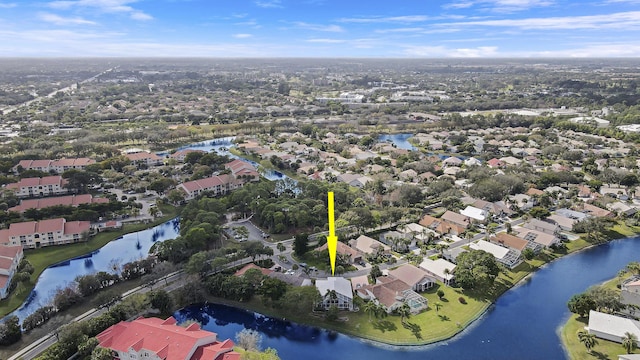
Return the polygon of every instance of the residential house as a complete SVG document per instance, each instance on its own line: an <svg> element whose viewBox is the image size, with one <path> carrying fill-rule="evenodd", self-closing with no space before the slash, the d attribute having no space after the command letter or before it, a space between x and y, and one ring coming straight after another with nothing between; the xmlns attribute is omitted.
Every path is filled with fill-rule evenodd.
<svg viewBox="0 0 640 360"><path fill-rule="evenodd" d="M52 172L60 174L70 169L84 170L87 165L94 164L96 161L88 158L65 158L57 160L22 160L12 169L17 175L20 169L25 170L36 170L49 173Z"/></svg>
<svg viewBox="0 0 640 360"><path fill-rule="evenodd" d="M362 253L367 255L380 254L390 254L391 248L379 241L365 235L361 235L355 239L350 241L350 245L357 250Z"/></svg>
<svg viewBox="0 0 640 360"><path fill-rule="evenodd" d="M542 246L534 241L529 241L519 237L505 233L506 232L502 232L494 235L490 237L490 242L521 252L528 248L537 253L541 250Z"/></svg>
<svg viewBox="0 0 640 360"><path fill-rule="evenodd" d="M616 216L612 212L605 209L603 209L594 205L586 203L583 203L576 206L576 209L588 215L594 216L597 217L612 217Z"/></svg>
<svg viewBox="0 0 640 360"><path fill-rule="evenodd" d="M637 209L626 204L620 201L616 201L616 202L609 204L607 204L607 209L622 216L626 217L633 216L637 211Z"/></svg>
<svg viewBox="0 0 640 360"><path fill-rule="evenodd" d="M640 339L640 321L630 319L618 316L603 313L591 310L589 314L589 322L586 328L589 334L594 334L599 338L605 339L611 341L621 343L627 332L635 335L636 339ZM640 346L640 340L636 340L637 345Z"/></svg>
<svg viewBox="0 0 640 360"><path fill-rule="evenodd" d="M572 231L574 224L579 221L578 220L571 218L558 214L553 214L549 216L548 215L547 220L548 220L555 224L559 226L561 230L566 231Z"/></svg>
<svg viewBox="0 0 640 360"><path fill-rule="evenodd" d="M137 166L141 165L152 166L158 166L164 164L164 159L154 153L150 153L145 151L141 151L143 152L129 153L123 155L130 160L132 164Z"/></svg>
<svg viewBox="0 0 640 360"><path fill-rule="evenodd" d="M237 277L244 276L247 271L254 269L260 271L264 276L268 276L270 274L275 271L269 269L263 268L258 266L253 263L249 263L240 269L235 272L233 275Z"/></svg>
<svg viewBox="0 0 640 360"><path fill-rule="evenodd" d="M388 231L381 234L379 238L381 242L385 244L390 246L394 250L403 252L408 250L409 246L411 243L412 238L410 235L396 231Z"/></svg>
<svg viewBox="0 0 640 360"><path fill-rule="evenodd" d="M0 245L0 299L3 299L7 297L12 278L15 274L20 263L23 257L23 249L21 245L13 246Z"/></svg>
<svg viewBox="0 0 640 360"><path fill-rule="evenodd" d="M363 255L357 250L342 242L338 241L337 244L337 254L341 255L349 264L357 264L363 262ZM328 248L327 242L323 245L315 250L321 252L326 252Z"/></svg>
<svg viewBox="0 0 640 360"><path fill-rule="evenodd" d="M522 260L520 251L515 250L507 248L488 242L484 240L479 240L470 244L469 247L474 250L482 250L489 253L493 255L497 261L512 269L521 263Z"/></svg>
<svg viewBox="0 0 640 360"><path fill-rule="evenodd" d="M527 211L534 207L535 203L534 199L530 196L525 194L517 194L509 197L509 200L519 209L523 211Z"/></svg>
<svg viewBox="0 0 640 360"><path fill-rule="evenodd" d="M33 197L41 197L63 195L68 193L68 189L66 187L68 181L60 176L46 176L48 177L24 178L16 183L7 184L5 188L13 190L18 198Z"/></svg>
<svg viewBox="0 0 640 360"><path fill-rule="evenodd" d="M640 307L640 275L636 275L625 280L621 285L621 295L620 300L623 304L630 305L634 305ZM626 310L636 316L638 311L630 307Z"/></svg>
<svg viewBox="0 0 640 360"><path fill-rule="evenodd" d="M470 157L464 161L464 165L468 167L475 166L479 166L483 163L480 160L474 157Z"/></svg>
<svg viewBox="0 0 640 360"><path fill-rule="evenodd" d="M456 224L448 222L448 221L433 217L429 215L425 215L419 222L419 224L441 235L459 235L463 233L467 228Z"/></svg>
<svg viewBox="0 0 640 360"><path fill-rule="evenodd" d="M471 218L465 215L456 213L448 210L440 217L440 219L457 225L466 229L471 222Z"/></svg>
<svg viewBox="0 0 640 360"><path fill-rule="evenodd" d="M387 271L389 275L404 282L410 286L412 290L417 292L421 292L425 291L435 285L435 279L427 273L422 269L410 264L404 264L395 269Z"/></svg>
<svg viewBox="0 0 640 360"><path fill-rule="evenodd" d="M176 186L177 190L182 190L185 194L185 200L190 200L195 198L202 193L211 193L215 196L227 194L227 193L241 185L241 183L235 182L232 176L227 174L215 176L207 178L186 182Z"/></svg>
<svg viewBox="0 0 640 360"><path fill-rule="evenodd" d="M11 211L22 213L27 210L32 209L40 210L46 208L56 206L68 206L77 207L81 205L90 204L109 203L109 199L105 198L95 198L90 194L83 194L81 195L71 195L67 196L32 199L21 200L20 205L7 209Z"/></svg>
<svg viewBox="0 0 640 360"><path fill-rule="evenodd" d="M200 153L205 154L206 152L202 150L192 149L182 149L184 150L179 150L168 156L171 158L176 160L181 163L184 163L186 156L191 153Z"/></svg>
<svg viewBox="0 0 640 360"><path fill-rule="evenodd" d="M6 244L12 246L17 246L21 245L25 248L36 248L55 245L74 243L86 240L83 234L88 233L90 229L90 221L76 221L68 222L63 218L53 219L15 223L10 224L9 228L0 230L0 244Z"/></svg>
<svg viewBox="0 0 640 360"><path fill-rule="evenodd" d="M292 286L313 286L311 279L279 272L274 271L268 274L267 276L280 280Z"/></svg>
<svg viewBox="0 0 640 360"><path fill-rule="evenodd" d="M522 228L517 231L517 236L525 240L534 242L541 245L546 248L559 243L560 239L555 235L550 234L536 230L531 230L526 228Z"/></svg>
<svg viewBox="0 0 640 360"><path fill-rule="evenodd" d="M501 168L505 166L506 164L502 161L496 158L493 158L487 161L487 166L491 168Z"/></svg>
<svg viewBox="0 0 640 360"><path fill-rule="evenodd" d="M315 285L322 297L322 303L320 304L325 310L330 308L331 306L335 306L341 310L347 310L354 311L353 300L353 294L351 288L351 283L346 279L342 277L329 277L326 279L317 279Z"/></svg>
<svg viewBox="0 0 640 360"><path fill-rule="evenodd" d="M233 350L234 344L230 339L218 341L217 334L201 329L199 323L193 323L186 327L179 326L174 318L170 317L165 320L157 318L145 318L141 317L131 322L120 322L106 329L96 336L100 347L112 350L116 359L186 360L240 360L241 355Z"/></svg>
<svg viewBox="0 0 640 360"><path fill-rule="evenodd" d="M360 288L369 285L369 276L367 275L359 275L361 276L357 276L350 279L352 288L352 290L354 293Z"/></svg>
<svg viewBox="0 0 640 360"><path fill-rule="evenodd" d="M474 222L483 222L487 219L489 215L488 211L478 208L472 206L468 206L464 209L459 211L461 212L459 213L469 218L473 219Z"/></svg>
<svg viewBox="0 0 640 360"><path fill-rule="evenodd" d="M493 215L498 216L509 216L514 213L505 203L501 201L495 202L489 202L484 200L478 199L474 199L473 203L469 204L474 207L481 209Z"/></svg>
<svg viewBox="0 0 640 360"><path fill-rule="evenodd" d="M420 265L420 268L424 270L427 274L434 277L439 281L449 286L454 282L455 278L453 272L456 266L456 265L446 260L441 258L434 260L430 259L426 257Z"/></svg>
<svg viewBox="0 0 640 360"><path fill-rule="evenodd" d="M539 231L551 235L555 235L559 234L560 230L559 226L555 224L534 218L530 220L522 226L527 229Z"/></svg>
<svg viewBox="0 0 640 360"><path fill-rule="evenodd" d="M413 314L416 314L428 308L428 303L427 299L418 294L410 288L412 287L399 279L390 277L379 277L374 285L368 285L362 286L356 290L356 294L363 299L370 301L375 301L377 304L382 305L386 312L390 313L407 303Z"/></svg>
<svg viewBox="0 0 640 360"><path fill-rule="evenodd" d="M419 177L416 171L412 169L408 169L408 170L403 171L398 174L398 178L402 181L407 182L412 182Z"/></svg>
<svg viewBox="0 0 640 360"><path fill-rule="evenodd" d="M449 157L442 161L443 168L444 167L460 167L463 163L464 162L460 159L456 157Z"/></svg>
<svg viewBox="0 0 640 360"><path fill-rule="evenodd" d="M253 182L259 181L260 176L255 167L251 164L245 161L236 159L226 164L225 163L225 168L231 171L232 174L235 179L242 179L247 180Z"/></svg>

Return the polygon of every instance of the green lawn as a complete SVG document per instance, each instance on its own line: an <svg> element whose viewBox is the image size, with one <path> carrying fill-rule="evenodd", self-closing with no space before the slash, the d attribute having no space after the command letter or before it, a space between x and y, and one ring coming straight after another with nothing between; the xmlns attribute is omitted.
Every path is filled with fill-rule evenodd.
<svg viewBox="0 0 640 360"><path fill-rule="evenodd" d="M578 341L577 332L584 329L588 322L587 318L579 318L577 314L573 314L562 329L561 338L563 345L570 359L574 360L593 359L605 360L603 359L618 360L618 355L626 353L621 344L601 339L597 339L598 343L592 350L591 354L587 353L585 346ZM640 353L637 349L634 353Z"/></svg>
<svg viewBox="0 0 640 360"><path fill-rule="evenodd" d="M33 266L35 270L31 277L30 282L24 286L20 286L6 299L0 301L0 318L17 309L23 303L32 290L40 274L50 265L89 253L100 248L111 241L125 234L142 230L155 226L175 217L178 213L178 209L169 205L161 205L160 208L164 216L151 224L129 224L124 226L122 230L107 232L102 232L91 238L88 242L49 247L25 251L25 257Z"/></svg>

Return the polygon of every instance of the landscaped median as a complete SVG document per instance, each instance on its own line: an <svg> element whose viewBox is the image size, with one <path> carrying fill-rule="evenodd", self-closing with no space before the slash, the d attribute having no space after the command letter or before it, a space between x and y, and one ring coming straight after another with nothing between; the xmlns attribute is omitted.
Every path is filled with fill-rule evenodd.
<svg viewBox="0 0 640 360"><path fill-rule="evenodd" d="M0 301L0 317L3 317L15 310L22 304L33 289L38 278L43 271L51 265L90 253L102 247L111 241L116 239L126 234L147 229L151 227L156 226L176 217L179 209L169 205L159 205L164 216L149 224L125 224L121 230L106 232L102 232L91 238L88 242L42 248L38 249L25 251L25 257L33 266L35 270L31 277L31 280L26 285L19 285L16 291L12 292L8 298Z"/></svg>

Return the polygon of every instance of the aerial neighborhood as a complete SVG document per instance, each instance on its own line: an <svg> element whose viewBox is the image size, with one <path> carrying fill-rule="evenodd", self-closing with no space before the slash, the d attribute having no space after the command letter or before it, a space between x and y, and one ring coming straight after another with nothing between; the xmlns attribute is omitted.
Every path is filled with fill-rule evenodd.
<svg viewBox="0 0 640 360"><path fill-rule="evenodd" d="M481 70L465 68L456 79L441 74L413 80L400 70L379 69L363 74L347 71L329 75L324 71L279 67L269 71L194 70L188 76L158 65L159 71L110 69L78 87L0 112L2 157L0 161L0 291L2 315L15 319L20 334L56 324L54 315L90 302L109 315L96 314L89 331L92 351L106 351L118 358L241 359L231 340L218 341L216 334L195 323L181 327L172 315L180 307L218 302L267 312L274 316L396 345L430 343L451 338L481 316L504 293L545 265L570 253L640 233L639 133L629 124L629 110L616 104L592 104L583 98L594 94L575 87L573 69L559 63L550 68L563 78L543 86L532 79L515 82L498 74L511 69L507 64L493 67L503 86L477 90ZM596 338L624 345L639 338L640 271L634 258L608 288L602 284L572 297L567 306L573 314L566 327L582 331L569 342L589 344ZM49 293L35 291L37 277L47 266L62 267L82 258L84 269ZM120 263L114 254L106 266L91 259L105 245L127 237L136 253L131 262ZM336 267L330 265L329 192L335 193ZM116 286L149 289L144 301L129 300L109 292ZM47 350L70 357L85 346L76 342L66 350ZM42 117L37 103L66 109ZM195 74L212 81L194 90ZM237 75L249 84L246 89L234 90ZM154 238L142 251L144 236ZM41 137L24 140L29 131ZM611 88L602 86L604 97Z"/></svg>

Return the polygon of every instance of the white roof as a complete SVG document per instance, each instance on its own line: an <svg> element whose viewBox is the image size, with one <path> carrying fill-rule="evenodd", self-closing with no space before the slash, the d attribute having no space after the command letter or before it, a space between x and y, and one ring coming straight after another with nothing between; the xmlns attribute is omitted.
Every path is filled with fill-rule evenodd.
<svg viewBox="0 0 640 360"><path fill-rule="evenodd" d="M350 281L342 277L329 277L326 279L320 279L316 280L316 287L319 291L322 297L329 291L334 291L338 294L340 294L348 298L352 298L352 292L351 285Z"/></svg>
<svg viewBox="0 0 640 360"><path fill-rule="evenodd" d="M404 225L404 227L398 227L398 231L403 232L410 232L421 233L424 229L425 231L425 227L415 223L409 223Z"/></svg>
<svg viewBox="0 0 640 360"><path fill-rule="evenodd" d="M636 321L621 317L607 314L591 310L589 314L589 322L588 326L589 332L595 331L612 335L620 338L625 337L625 333L628 332L634 334L640 339L640 321Z"/></svg>
<svg viewBox="0 0 640 360"><path fill-rule="evenodd" d="M480 240L470 244L469 247L474 250L482 250L487 252L493 255L496 259L501 259L505 257L509 251L509 249L498 245L493 244L484 240Z"/></svg>
<svg viewBox="0 0 640 360"><path fill-rule="evenodd" d="M441 278L449 280L454 277L453 272L456 266L456 265L444 259L433 260L426 258L420 265L420 267L433 274ZM448 269L450 273L445 275L444 269Z"/></svg>
<svg viewBox="0 0 640 360"><path fill-rule="evenodd" d="M469 217L479 221L484 221L486 218L486 211L472 206L467 206L465 209L460 211L461 214Z"/></svg>

